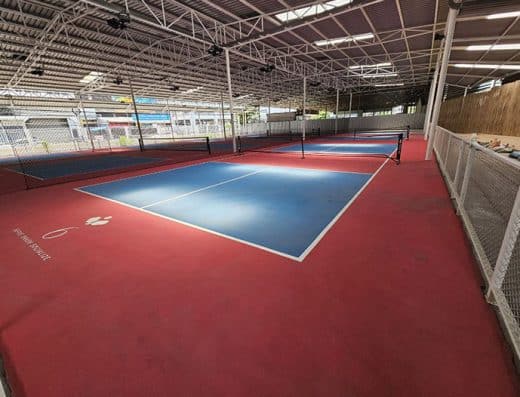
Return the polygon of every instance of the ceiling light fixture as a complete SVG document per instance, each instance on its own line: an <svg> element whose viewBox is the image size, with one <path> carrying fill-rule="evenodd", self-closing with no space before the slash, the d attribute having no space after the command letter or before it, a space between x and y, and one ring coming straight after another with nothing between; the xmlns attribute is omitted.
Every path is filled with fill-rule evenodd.
<svg viewBox="0 0 520 397"><path fill-rule="evenodd" d="M473 45L466 47L467 52L468 51L485 51L506 50L520 50L520 43L513 43L509 44L505 44L487 45Z"/></svg>
<svg viewBox="0 0 520 397"><path fill-rule="evenodd" d="M370 33L365 33L367 34L361 34L357 35L338 38L332 39L323 40L315 41L314 44L318 46L323 46L334 45L342 43L355 42L363 40L368 40L374 38L374 34Z"/></svg>
<svg viewBox="0 0 520 397"><path fill-rule="evenodd" d="M376 84L373 86L378 87L391 87L404 86L404 83L389 83L387 84Z"/></svg>
<svg viewBox="0 0 520 397"><path fill-rule="evenodd" d="M118 29L123 30L127 28L127 26L130 22L130 17L127 13L122 12L117 15L118 16L107 20L107 24L111 27L115 29Z"/></svg>
<svg viewBox="0 0 520 397"><path fill-rule="evenodd" d="M260 66L260 71L264 73L269 73L275 70L275 66L271 64L268 64L261 67Z"/></svg>
<svg viewBox="0 0 520 397"><path fill-rule="evenodd" d="M219 56L223 53L224 49L223 48L218 46L215 44L208 49L208 53L213 56L215 57Z"/></svg>
<svg viewBox="0 0 520 397"><path fill-rule="evenodd" d="M43 76L44 74L44 69L40 67L36 67L30 71L30 74L38 76Z"/></svg>
<svg viewBox="0 0 520 397"><path fill-rule="evenodd" d="M361 77L366 78L377 78L392 77L396 77L399 75L396 73L384 73L380 74L366 74L361 76Z"/></svg>
<svg viewBox="0 0 520 397"><path fill-rule="evenodd" d="M520 70L520 64L516 65L509 65L487 64L455 64L451 66L453 66L458 68L477 69L490 69L509 70Z"/></svg>
<svg viewBox="0 0 520 397"><path fill-rule="evenodd" d="M348 69L350 70L374 68L384 67L388 67L392 65L392 63L388 62L384 62L386 63L381 63L369 65L358 65L350 66Z"/></svg>
<svg viewBox="0 0 520 397"><path fill-rule="evenodd" d="M85 84L91 83L93 81L99 78L104 74L100 72L91 71L93 72L91 72L83 77L79 82Z"/></svg>
<svg viewBox="0 0 520 397"><path fill-rule="evenodd" d="M347 5L353 2L353 0L332 0L334 1L329 1L322 4L318 4L310 6L298 8L293 10L275 14L275 17L282 22L286 22L311 16L315 16L321 14L325 12L342 6Z"/></svg>
<svg viewBox="0 0 520 397"><path fill-rule="evenodd" d="M512 18L519 17L520 15L520 11L512 11L514 12L509 12L493 14L486 16L486 19L492 20L495 19Z"/></svg>

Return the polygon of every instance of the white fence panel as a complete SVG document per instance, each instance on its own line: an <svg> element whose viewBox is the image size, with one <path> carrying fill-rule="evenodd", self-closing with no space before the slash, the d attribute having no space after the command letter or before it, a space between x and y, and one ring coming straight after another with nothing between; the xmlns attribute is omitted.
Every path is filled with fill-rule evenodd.
<svg viewBox="0 0 520 397"><path fill-rule="evenodd" d="M506 332L518 360L520 360L520 241L518 237L520 229L520 163L482 146L475 142L468 142L448 130L438 127L435 138L434 151L440 168L471 242L485 280L488 285L487 297L489 302L496 305Z"/></svg>

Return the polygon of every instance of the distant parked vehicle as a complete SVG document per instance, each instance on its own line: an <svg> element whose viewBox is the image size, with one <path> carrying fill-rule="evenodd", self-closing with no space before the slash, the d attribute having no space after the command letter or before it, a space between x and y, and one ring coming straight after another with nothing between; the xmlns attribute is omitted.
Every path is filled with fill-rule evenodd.
<svg viewBox="0 0 520 397"><path fill-rule="evenodd" d="M17 139L12 142L15 145L22 145L37 144L41 144L43 141L41 139L33 137L31 141L27 138L21 138Z"/></svg>

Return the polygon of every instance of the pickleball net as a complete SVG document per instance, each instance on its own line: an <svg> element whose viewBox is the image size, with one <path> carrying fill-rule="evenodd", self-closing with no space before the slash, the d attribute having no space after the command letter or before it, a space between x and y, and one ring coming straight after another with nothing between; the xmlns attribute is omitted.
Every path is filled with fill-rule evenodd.
<svg viewBox="0 0 520 397"><path fill-rule="evenodd" d="M144 150L155 150L178 151L185 151L206 152L211 155L211 145L209 137L177 137L173 138L169 137L143 137L141 140L142 146Z"/></svg>

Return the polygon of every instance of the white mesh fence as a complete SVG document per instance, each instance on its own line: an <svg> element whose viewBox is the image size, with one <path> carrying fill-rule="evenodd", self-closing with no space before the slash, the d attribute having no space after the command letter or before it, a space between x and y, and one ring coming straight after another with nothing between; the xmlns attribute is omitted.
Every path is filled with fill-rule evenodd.
<svg viewBox="0 0 520 397"><path fill-rule="evenodd" d="M435 134L434 149L438 163L455 204L458 213L461 217L488 286L487 297L489 302L496 305L516 355L520 360L520 243L518 236L520 229L520 162L486 148L475 142L469 142L445 129L438 127Z"/></svg>

